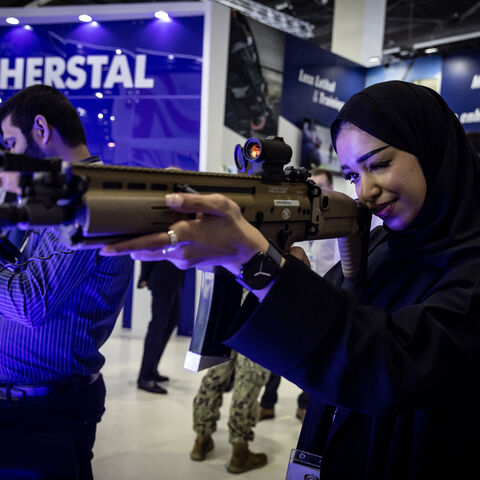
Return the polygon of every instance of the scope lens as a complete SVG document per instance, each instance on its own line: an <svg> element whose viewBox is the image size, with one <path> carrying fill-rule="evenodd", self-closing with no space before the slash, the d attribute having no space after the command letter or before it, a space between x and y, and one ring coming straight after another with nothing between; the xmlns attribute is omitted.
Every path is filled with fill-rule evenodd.
<svg viewBox="0 0 480 480"><path fill-rule="evenodd" d="M254 143L250 145L249 144L248 153L249 157L253 159L256 159L260 157L261 153L261 147L258 143Z"/></svg>
<svg viewBox="0 0 480 480"><path fill-rule="evenodd" d="M259 162L262 158L263 150L263 146L261 141L255 138L250 138L245 142L245 146L243 150L245 154L245 157L254 162Z"/></svg>

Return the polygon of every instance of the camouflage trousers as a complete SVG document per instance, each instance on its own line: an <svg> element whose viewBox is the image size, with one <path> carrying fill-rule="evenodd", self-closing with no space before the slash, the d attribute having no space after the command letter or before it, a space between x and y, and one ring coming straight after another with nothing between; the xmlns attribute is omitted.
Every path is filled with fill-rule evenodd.
<svg viewBox="0 0 480 480"><path fill-rule="evenodd" d="M193 402L193 429L199 435L211 435L216 429L216 424L220 417L220 408L222 404L223 394L229 384L232 373L234 375L234 381L228 423L230 444L245 443L253 440L254 436L253 428L258 420L259 408L258 398L260 391L269 378L270 372L237 352L232 352L232 361L210 368L202 379L198 392Z"/></svg>

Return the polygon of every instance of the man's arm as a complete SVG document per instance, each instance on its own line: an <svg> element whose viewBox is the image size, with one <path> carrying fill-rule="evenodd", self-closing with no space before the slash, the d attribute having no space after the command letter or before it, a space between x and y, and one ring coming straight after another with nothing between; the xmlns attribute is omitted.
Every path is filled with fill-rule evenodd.
<svg viewBox="0 0 480 480"><path fill-rule="evenodd" d="M55 311L69 295L82 281L97 262L97 251L92 250L78 251L73 252L58 241L55 230L50 229L37 233L33 232L26 247L27 253L22 256L13 272L5 267L0 272L0 315L10 320L32 327L41 325L50 312Z"/></svg>

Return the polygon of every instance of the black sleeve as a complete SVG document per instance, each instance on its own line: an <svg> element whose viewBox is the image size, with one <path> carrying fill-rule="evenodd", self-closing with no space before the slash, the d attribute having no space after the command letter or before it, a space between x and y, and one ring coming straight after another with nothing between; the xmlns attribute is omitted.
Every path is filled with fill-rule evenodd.
<svg viewBox="0 0 480 480"><path fill-rule="evenodd" d="M478 288L472 288L460 271L457 282L450 280L438 286L424 302L402 308L392 314L379 307L358 305L348 293L317 275L293 257L288 257L281 273L266 298L253 312L241 311L232 328L230 338L224 343L265 367L285 377L303 389L315 394L324 403L363 412L380 413L393 408L420 408L436 399L440 401L451 395L459 395L471 385L474 372L480 370L480 325L478 311L480 296ZM478 280L472 279L470 283L477 284Z"/></svg>

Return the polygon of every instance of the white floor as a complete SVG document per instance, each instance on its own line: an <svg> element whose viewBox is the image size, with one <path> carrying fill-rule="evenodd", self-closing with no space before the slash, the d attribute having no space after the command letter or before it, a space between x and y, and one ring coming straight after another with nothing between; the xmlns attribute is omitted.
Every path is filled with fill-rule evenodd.
<svg viewBox="0 0 480 480"><path fill-rule="evenodd" d="M158 395L138 390L135 383L143 347L143 341L138 339L110 338L102 350L107 359L103 372L107 386L107 410L98 428L93 465L96 480L115 480L194 479L198 480L251 479L279 480L284 479L290 451L296 444L301 425L294 416L299 388L283 379L280 385L275 419L259 422L255 428L255 439L250 445L251 451L267 453L269 463L265 467L242 474L234 475L228 473L225 468L231 449L228 439L227 422L231 393L225 394L221 418L214 436L215 448L204 462L192 462L188 456L196 436L192 430L192 401L198 388L203 373L194 373L183 369L183 360L189 344L189 337L172 336L160 364L161 373L170 376L170 381L164 384L169 393L165 395Z"/></svg>

